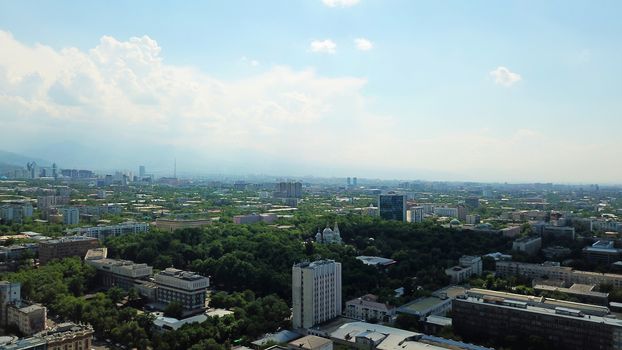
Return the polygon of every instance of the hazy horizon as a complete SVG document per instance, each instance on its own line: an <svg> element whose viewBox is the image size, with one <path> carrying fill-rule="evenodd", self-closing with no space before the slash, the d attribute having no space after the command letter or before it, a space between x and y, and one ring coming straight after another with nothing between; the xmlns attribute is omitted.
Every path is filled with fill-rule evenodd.
<svg viewBox="0 0 622 350"><path fill-rule="evenodd" d="M346 177L513 183L537 182L618 184L622 182L621 95L622 47L618 45L622 24L617 17L622 5L612 1L593 6L586 2L448 2L357 0L308 0L259 2L185 3L137 1L126 3L59 1L0 1L0 150L46 159L68 167L137 170L138 164L166 172L177 158L178 173L287 174L291 176Z"/></svg>

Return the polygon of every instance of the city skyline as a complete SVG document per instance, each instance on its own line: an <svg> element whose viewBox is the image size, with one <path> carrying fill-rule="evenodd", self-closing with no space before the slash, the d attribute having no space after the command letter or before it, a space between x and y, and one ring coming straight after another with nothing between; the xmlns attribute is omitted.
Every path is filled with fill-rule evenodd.
<svg viewBox="0 0 622 350"><path fill-rule="evenodd" d="M355 174L367 178L502 182L620 183L622 146L615 133L622 124L619 99L620 47L614 44L622 26L615 18L621 5L606 1L597 7L583 2L509 2L495 7L483 2L444 2L307 0L298 2L186 4L134 2L117 7L102 3L58 2L0 2L0 47L5 54L0 55L0 122L6 131L0 141L0 149L55 161L66 166L99 169L137 169L139 163L150 169L170 169L176 158L180 172L245 174L256 173L343 177Z"/></svg>

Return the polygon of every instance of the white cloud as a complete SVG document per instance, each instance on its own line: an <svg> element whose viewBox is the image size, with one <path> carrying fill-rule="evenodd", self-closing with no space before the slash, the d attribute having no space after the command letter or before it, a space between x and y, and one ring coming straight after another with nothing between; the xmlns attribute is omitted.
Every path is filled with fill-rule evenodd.
<svg viewBox="0 0 622 350"><path fill-rule="evenodd" d="M249 76L238 79L217 79L200 69L166 63L164 51L153 38L145 36L122 41L105 35L90 51L71 48L56 49L43 45L26 45L0 30L0 149L16 151L36 144L43 148L61 140L70 140L79 145L64 153L48 146L54 154L78 152L85 148L95 149L81 158L99 166L107 160L111 167L133 166L141 162L166 161L164 153L173 148L179 164L187 164L198 172L225 173L229 171L291 175L312 174L326 176L344 175L358 173L360 177L371 177L493 180L510 181L520 178L538 181L619 181L622 176L622 169L618 166L612 168L610 160L622 157L622 144L615 138L588 141L584 138L543 134L539 130L523 129L501 131L493 126L484 131L419 128L431 115L409 115L407 119L377 114L373 99L362 93L367 80L357 77L326 77L311 69L298 70L283 66L261 69ZM551 168L549 158L533 155L554 154L558 157L556 167ZM576 159L590 159L590 167L576 167ZM421 172L421 168L433 169L434 174ZM225 166L236 162L240 164L237 168ZM118 164L123 157L127 163Z"/></svg>
<svg viewBox="0 0 622 350"><path fill-rule="evenodd" d="M249 65L253 67L258 67L260 64L260 62L254 59L249 58L245 56L244 56L239 60L243 63Z"/></svg>
<svg viewBox="0 0 622 350"><path fill-rule="evenodd" d="M358 38L354 40L356 46L358 50L365 51L371 50L372 49L374 45L373 44L370 40L363 38Z"/></svg>
<svg viewBox="0 0 622 350"><path fill-rule="evenodd" d="M490 76L494 78L495 84L504 86L509 87L522 80L522 76L517 73L511 72L507 67L499 66L494 70L490 72Z"/></svg>
<svg viewBox="0 0 622 350"><path fill-rule="evenodd" d="M315 40L310 43L310 50L313 52L334 54L336 51L336 47L337 47L336 43L329 39L324 39L326 40Z"/></svg>
<svg viewBox="0 0 622 350"><path fill-rule="evenodd" d="M322 1L326 6L333 7L350 7L355 5L359 3L359 0L322 0Z"/></svg>

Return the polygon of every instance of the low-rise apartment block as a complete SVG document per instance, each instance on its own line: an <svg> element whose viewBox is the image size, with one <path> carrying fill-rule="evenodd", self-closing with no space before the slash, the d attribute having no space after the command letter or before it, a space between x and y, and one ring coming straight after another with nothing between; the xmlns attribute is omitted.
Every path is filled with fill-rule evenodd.
<svg viewBox="0 0 622 350"><path fill-rule="evenodd" d="M524 237L514 241L512 246L512 250L516 251L523 252L529 255L536 255L540 250L542 245L542 241L541 237Z"/></svg>
<svg viewBox="0 0 622 350"><path fill-rule="evenodd" d="M378 297L372 294L368 294L364 296L347 301L345 305L345 313L347 317L367 321L373 320L379 322L391 322L395 314L396 309L395 307L385 303L378 302Z"/></svg>
<svg viewBox="0 0 622 350"><path fill-rule="evenodd" d="M39 242L39 261L41 264L45 264L54 259L61 259L74 256L84 257L88 250L99 246L99 241L95 238L80 236L68 236L57 239Z"/></svg>
<svg viewBox="0 0 622 350"><path fill-rule="evenodd" d="M207 289L209 286L209 279L198 274L173 268L168 268L155 275L155 282L157 287L156 296L157 301L164 304L168 304L175 301L181 303L185 311L189 313L201 312L205 307L205 301Z"/></svg>
<svg viewBox="0 0 622 350"><path fill-rule="evenodd" d="M477 256L462 256L459 261L459 265L449 268L445 270L446 275L450 276L452 284L460 284L471 276L474 275L481 275L482 271L482 261L481 257Z"/></svg>
<svg viewBox="0 0 622 350"><path fill-rule="evenodd" d="M525 276L532 279L547 279L557 281L561 281L569 285L574 283L585 284L592 284L596 285L607 284L616 287L622 287L622 274L601 273L575 270L569 267L562 267L559 263L551 262L546 262L542 264L525 263L509 261L500 261L496 263L496 274L503 277L517 275Z"/></svg>
<svg viewBox="0 0 622 350"><path fill-rule="evenodd" d="M66 233L95 238L102 241L109 237L114 237L129 234L133 234L147 232L149 231L149 226L147 223L135 222L127 222L115 225L107 225L88 227L82 227L69 230Z"/></svg>

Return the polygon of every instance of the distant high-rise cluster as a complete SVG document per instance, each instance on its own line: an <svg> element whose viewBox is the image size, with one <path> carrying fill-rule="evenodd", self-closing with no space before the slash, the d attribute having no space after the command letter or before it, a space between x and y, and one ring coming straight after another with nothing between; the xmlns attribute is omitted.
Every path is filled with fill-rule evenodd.
<svg viewBox="0 0 622 350"><path fill-rule="evenodd" d="M283 203L289 206L296 207L299 201L302 197L302 182L287 181L289 182L281 182L277 183L273 195L274 198L280 198Z"/></svg>
<svg viewBox="0 0 622 350"><path fill-rule="evenodd" d="M356 187L357 187L357 177L347 177L346 182L346 184L347 188Z"/></svg>

